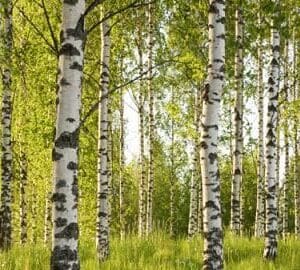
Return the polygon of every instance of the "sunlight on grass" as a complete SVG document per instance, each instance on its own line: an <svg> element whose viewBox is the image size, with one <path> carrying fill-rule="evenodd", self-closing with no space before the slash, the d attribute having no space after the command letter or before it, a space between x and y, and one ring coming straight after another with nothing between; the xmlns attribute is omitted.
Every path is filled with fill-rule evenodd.
<svg viewBox="0 0 300 270"><path fill-rule="evenodd" d="M137 236L128 236L123 242L116 238L112 239L111 252L111 256L108 261L99 265L96 256L96 252L94 246L94 241L80 241L80 253L81 269L85 270L108 269L137 270L164 270L175 269L186 270L201 269L202 265L202 248L203 243L200 237L190 240L180 238L175 240L170 239L166 234L160 233L155 233L146 240L137 238ZM300 241L292 237L280 241L279 246L279 257L273 264L262 260L263 240L245 237L240 238L227 233L224 241L225 245L224 249L225 269L234 270L241 269L258 270L262 269L275 270L295 270L300 269ZM49 269L49 265L50 253L48 248L41 244L33 245L29 244L24 246L16 245L8 252L4 252L0 253L0 270L44 270Z"/></svg>

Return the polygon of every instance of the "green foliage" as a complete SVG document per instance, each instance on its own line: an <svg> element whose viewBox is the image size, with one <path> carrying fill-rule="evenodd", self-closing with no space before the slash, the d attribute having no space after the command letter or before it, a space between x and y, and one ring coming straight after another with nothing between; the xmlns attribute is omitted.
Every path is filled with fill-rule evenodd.
<svg viewBox="0 0 300 270"><path fill-rule="evenodd" d="M202 265L202 239L198 238L191 240L182 239L172 240L166 234L160 233L155 233L146 240L140 239L135 236L129 235L124 241L114 238L112 242L111 255L108 261L99 265L96 254L93 242L86 239L81 241L80 248L80 254L81 268L85 270L108 269L117 269L128 270L145 269L149 270L154 269L168 270L174 269L183 270L200 269ZM261 254L263 247L263 241L255 239L243 238L232 236L228 233L225 237L225 246L224 251L225 265L225 269L236 270L240 269L255 270L280 270L299 269L300 265L300 243L294 238L289 238L284 241L279 241L279 257L274 263L270 263L263 260ZM44 270L48 269L50 254L48 247L39 244L34 246L30 245L22 246L16 245L8 252L4 252L0 254L0 270Z"/></svg>

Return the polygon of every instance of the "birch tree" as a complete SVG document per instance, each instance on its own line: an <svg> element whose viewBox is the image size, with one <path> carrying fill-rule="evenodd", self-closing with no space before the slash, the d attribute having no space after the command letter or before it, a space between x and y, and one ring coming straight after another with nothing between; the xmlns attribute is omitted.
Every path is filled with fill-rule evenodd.
<svg viewBox="0 0 300 270"><path fill-rule="evenodd" d="M12 196L11 190L12 174L12 156L11 133L12 103L12 51L13 44L12 15L12 1L9 0L2 3L3 15L3 23L2 38L3 50L2 77L3 90L2 95L2 116L1 114L2 122L2 143L1 164L2 172L1 195L1 207L0 226L1 230L0 239L0 248L8 249L11 245L11 235L12 229L11 218L12 208L11 210Z"/></svg>
<svg viewBox="0 0 300 270"><path fill-rule="evenodd" d="M241 6L236 10L235 21L236 19L235 30L236 51L235 56L235 76L236 84L235 88L236 92L233 118L234 124L233 123L234 132L233 155L233 174L231 196L231 229L234 233L239 234L241 229L241 195L242 173L243 172L242 165L243 143L243 75L243 16Z"/></svg>
<svg viewBox="0 0 300 270"><path fill-rule="evenodd" d="M152 70L153 66L153 41L154 24L153 20L154 12L154 4L149 1L148 10L148 42L148 84L149 106L149 171L148 175L147 206L147 228L146 233L148 234L152 232L153 220L153 200L154 178L154 120L154 97L152 80L153 72Z"/></svg>
<svg viewBox="0 0 300 270"><path fill-rule="evenodd" d="M25 244L27 239L27 200L26 196L27 176L27 160L26 155L21 149L20 154L20 228L21 226L20 235L20 242L21 244Z"/></svg>
<svg viewBox="0 0 300 270"><path fill-rule="evenodd" d="M125 140L125 128L124 109L123 90L121 87L120 92L120 102L119 106L120 118L120 156L119 183L119 208L120 214L119 212L120 218L120 235L121 239L124 239L125 233L125 218L124 213L125 215L124 194L124 189L125 185L124 180L125 157L125 148L124 150L125 143L124 138Z"/></svg>
<svg viewBox="0 0 300 270"><path fill-rule="evenodd" d="M264 118L264 99L263 76L262 51L262 38L260 33L262 29L261 28L261 15L259 11L258 18L258 36L257 59L257 81L258 103L258 149L257 172L257 196L256 205L255 228L255 237L263 237L265 229L264 228L265 213L264 186L264 146L263 142L264 142L263 138L264 136L263 132Z"/></svg>
<svg viewBox="0 0 300 270"><path fill-rule="evenodd" d="M289 152L288 123L288 119L286 119L284 125L284 139L285 163L283 187L283 209L282 217L283 221L282 228L283 236L285 237L288 231L288 199L289 177ZM283 110L287 110L287 104L289 101L289 72L288 68L289 64L288 58L289 58L288 54L289 50L289 42L287 38L285 42L284 55L284 78L283 95L284 105Z"/></svg>
<svg viewBox="0 0 300 270"><path fill-rule="evenodd" d="M280 49L280 36L277 23L278 23L279 0L275 0L274 5L275 10L274 13L271 28L271 39L272 59L270 65L270 73L268 83L268 105L266 129L265 155L266 161L265 173L266 189L266 223L265 246L263 255L266 259L273 260L277 257L277 187L276 168L277 156L276 151L277 139L276 139L278 120L278 104L279 82L279 73L280 65L279 67Z"/></svg>
<svg viewBox="0 0 300 270"><path fill-rule="evenodd" d="M59 68L60 72L58 80L58 86L59 84L56 126L55 142L53 151L54 169L54 191L52 199L53 201L53 218L54 222L51 261L51 269L80 269L78 250L78 235L79 235L77 206L78 204L78 182L77 178L78 170L78 154L81 99L82 76L83 62L83 41L84 35L83 16L85 9L85 0L79 0L77 1L64 1L62 7L61 44L59 55Z"/></svg>
<svg viewBox="0 0 300 270"><path fill-rule="evenodd" d="M139 29L139 41L138 45L139 69L140 76L141 78L139 84L139 95L138 99L139 99L138 105L139 121L139 126L140 148L140 155L139 159L140 165L140 170L139 193L139 205L138 228L138 232L139 236L143 236L145 234L146 230L147 203L146 198L147 198L146 181L145 155L144 144L144 139L145 134L144 129L144 117L145 119L144 110L144 103L145 105L143 90L144 85L143 82L143 54L141 46L141 34Z"/></svg>
<svg viewBox="0 0 300 270"><path fill-rule="evenodd" d="M193 160L193 164L191 181L190 188L190 200L189 213L188 236L193 237L198 231L198 218L199 220L198 212L200 208L198 210L199 202L198 192L199 190L199 186L201 183L201 178L199 168L200 159L199 156L199 141L198 137L200 132L199 127L199 112L201 107L200 100L200 93L197 87L194 97L195 95L194 101L195 99L194 106L194 127L197 135L194 139Z"/></svg>
<svg viewBox="0 0 300 270"><path fill-rule="evenodd" d="M208 76L203 95L203 103L201 123L201 148L200 152L201 164L201 169L203 185L203 202L204 246L204 264L203 269L223 269L223 236L221 215L220 192L220 182L217 155L219 121L219 117L221 96L224 85L225 57L225 1L221 1L209 0L209 44L208 67Z"/></svg>
<svg viewBox="0 0 300 270"><path fill-rule="evenodd" d="M110 28L108 20L105 20L101 25L102 34L101 57L100 90L100 97L98 121L98 179L97 202L97 225L96 244L98 257L100 261L105 261L109 255L109 185L109 181L108 152L108 105L109 83L109 74L110 48L111 44L110 37Z"/></svg>

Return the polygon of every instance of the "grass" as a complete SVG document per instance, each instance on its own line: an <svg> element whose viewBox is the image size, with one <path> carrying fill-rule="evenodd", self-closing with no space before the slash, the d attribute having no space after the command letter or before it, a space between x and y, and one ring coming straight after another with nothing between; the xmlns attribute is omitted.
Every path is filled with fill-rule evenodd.
<svg viewBox="0 0 300 270"><path fill-rule="evenodd" d="M142 240L135 236L131 236L123 241L117 239L113 239L111 245L111 255L108 261L99 265L97 261L94 245L94 241L81 241L80 250L81 269L85 270L106 269L139 270L163 270L176 269L180 270L191 269L201 269L202 265L202 247L203 243L200 238L196 238L190 241L186 239L171 240L166 234L157 233L148 238L148 240ZM258 270L262 269L275 270L296 270L300 269L300 241L292 237L284 241L279 241L279 255L274 263L265 262L262 258L263 240L258 240L254 238L240 238L227 234L225 238L224 254L225 264L225 269L233 270L238 269L248 269ZM29 244L24 246L14 245L11 251L0 253L0 270L44 270L49 269L49 261L50 253L48 248L40 244L34 245Z"/></svg>

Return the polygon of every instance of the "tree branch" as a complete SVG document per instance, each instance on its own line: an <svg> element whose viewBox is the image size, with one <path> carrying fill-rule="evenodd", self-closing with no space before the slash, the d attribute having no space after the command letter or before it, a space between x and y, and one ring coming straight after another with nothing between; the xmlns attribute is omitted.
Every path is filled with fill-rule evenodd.
<svg viewBox="0 0 300 270"><path fill-rule="evenodd" d="M22 9L16 6L17 9L26 20L33 28L40 37L44 40L46 44L55 55L57 55L57 53L56 49L51 42L47 39L43 33L29 18Z"/></svg>
<svg viewBox="0 0 300 270"><path fill-rule="evenodd" d="M122 8L119 9L119 10L112 12L111 12L106 15L100 20L85 31L85 35L87 36L89 34L104 21L105 21L116 15L125 11L132 8L135 8L148 5L149 3L153 3L157 0L153 0L152 2L143 3L139 3L138 4L139 0L135 0L135 1Z"/></svg>
<svg viewBox="0 0 300 270"><path fill-rule="evenodd" d="M56 51L56 52L58 56L59 51L59 48L57 39L54 33L53 28L51 24L49 16L44 0L41 0L42 4L42 8L44 12L47 23L50 33L52 39L53 45Z"/></svg>

